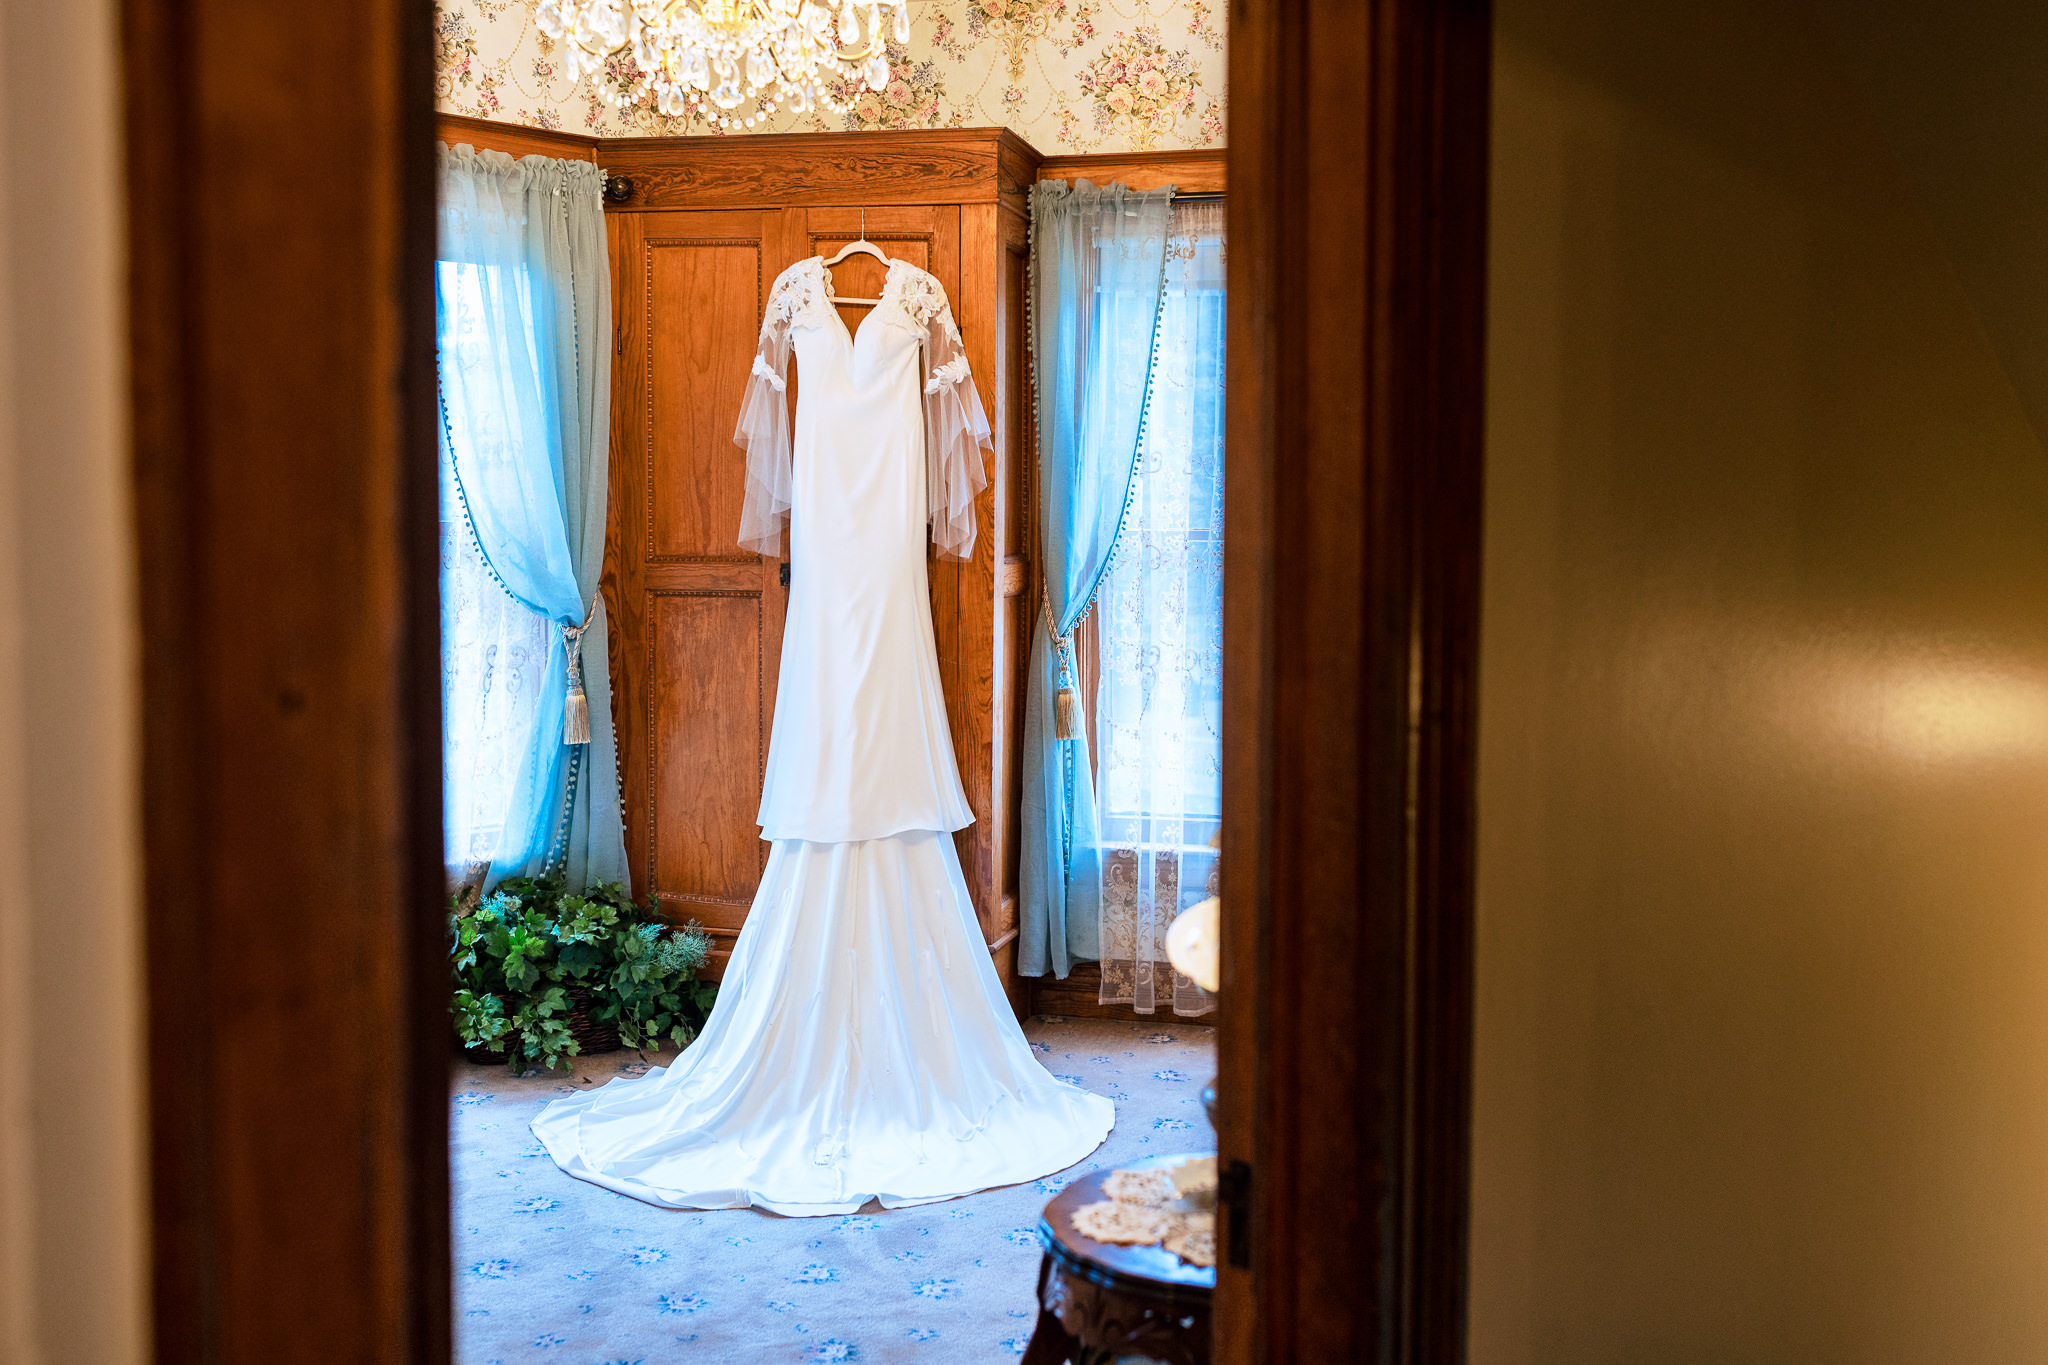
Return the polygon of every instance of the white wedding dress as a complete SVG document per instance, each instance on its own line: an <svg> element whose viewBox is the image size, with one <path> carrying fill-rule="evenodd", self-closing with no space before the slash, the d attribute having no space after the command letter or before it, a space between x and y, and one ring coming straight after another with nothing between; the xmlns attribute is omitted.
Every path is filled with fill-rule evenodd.
<svg viewBox="0 0 2048 1365"><path fill-rule="evenodd" d="M899 1208L1036 1178L1072 1165L1100 1145L1115 1119L1111 1102L1054 1079L1037 1061L1010 1011L976 921L951 833L971 822L952 747L936 659L925 563L927 526L940 553L963 559L971 551L988 429L947 300L936 278L893 260L877 307L850 333L833 305L830 271L814 256L786 270L774 284L736 440L748 449L748 489L740 539L749 549L778 555L784 525L790 530L791 590L760 822L772 850L704 1032L669 1068L552 1102L532 1129L567 1173L653 1203L686 1208L758 1207L789 1215L850 1214L871 1200ZM793 445L785 400L791 349L802 378Z"/></svg>

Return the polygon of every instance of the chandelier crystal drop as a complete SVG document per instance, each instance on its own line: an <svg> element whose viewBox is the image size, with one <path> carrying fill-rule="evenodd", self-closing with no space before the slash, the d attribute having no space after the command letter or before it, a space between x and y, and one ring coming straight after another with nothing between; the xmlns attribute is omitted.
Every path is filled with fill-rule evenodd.
<svg viewBox="0 0 2048 1365"><path fill-rule="evenodd" d="M644 103L669 119L697 118L723 129L751 128L779 110L843 112L861 88L882 91L892 79L884 28L886 13L898 45L909 39L909 0L841 0L837 12L819 0L539 0L535 10L536 25L559 45L562 72L572 83L591 77L597 96L618 109Z"/></svg>

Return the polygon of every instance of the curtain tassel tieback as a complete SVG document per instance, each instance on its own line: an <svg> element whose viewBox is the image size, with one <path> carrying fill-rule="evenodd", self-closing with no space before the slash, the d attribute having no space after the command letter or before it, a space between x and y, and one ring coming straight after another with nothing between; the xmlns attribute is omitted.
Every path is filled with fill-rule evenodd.
<svg viewBox="0 0 2048 1365"><path fill-rule="evenodd" d="M590 739L587 698L579 677L565 699L565 716L564 743L571 746L588 744Z"/></svg>
<svg viewBox="0 0 2048 1365"><path fill-rule="evenodd" d="M1056 694L1055 711L1055 738L1062 741L1076 738L1080 732L1078 697L1074 688L1068 685L1062 685Z"/></svg>
<svg viewBox="0 0 2048 1365"><path fill-rule="evenodd" d="M587 744L590 739L588 705L581 674L579 637L582 629L563 627L563 631L568 652L568 669L569 685L565 703L564 744L569 745Z"/></svg>
<svg viewBox="0 0 2048 1365"><path fill-rule="evenodd" d="M584 745L590 742L588 702L582 678L581 637L592 619L596 603L594 599L582 625L560 625L566 653L568 686L565 702L564 745Z"/></svg>
<svg viewBox="0 0 2048 1365"><path fill-rule="evenodd" d="M1056 740L1064 741L1078 738L1081 733L1080 711L1077 692L1073 684L1075 677L1071 636L1058 636L1054 641L1060 660L1060 684L1055 697L1054 736Z"/></svg>

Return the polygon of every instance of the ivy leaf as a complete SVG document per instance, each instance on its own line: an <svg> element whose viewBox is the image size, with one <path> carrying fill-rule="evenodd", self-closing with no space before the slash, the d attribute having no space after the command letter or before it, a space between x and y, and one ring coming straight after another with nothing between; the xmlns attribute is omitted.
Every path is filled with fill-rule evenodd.
<svg viewBox="0 0 2048 1365"><path fill-rule="evenodd" d="M468 1043L502 1047L515 1075L532 1068L558 1069L581 1050L567 1030L565 980L588 988L592 1017L614 1024L627 1046L646 1048L670 1039L687 1046L717 996L716 983L694 980L708 958L710 941L696 921L678 928L668 923L655 896L636 903L617 882L592 886L579 895L569 893L559 877L507 878L467 916L452 913L449 925L452 975L451 1008L458 1034Z"/></svg>
<svg viewBox="0 0 2048 1365"><path fill-rule="evenodd" d="M565 941L558 954L558 962L563 971L580 979L601 966L605 955L598 944L587 941Z"/></svg>

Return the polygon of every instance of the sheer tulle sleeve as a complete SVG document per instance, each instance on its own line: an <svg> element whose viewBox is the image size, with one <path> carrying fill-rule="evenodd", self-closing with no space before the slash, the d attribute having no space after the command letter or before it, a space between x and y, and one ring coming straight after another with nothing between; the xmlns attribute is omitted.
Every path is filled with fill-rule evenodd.
<svg viewBox="0 0 2048 1365"><path fill-rule="evenodd" d="M767 556L780 558L782 535L787 526L792 499L792 449L786 390L791 343L789 309L777 307L779 300L772 295L767 319L764 323L733 441L747 451L746 487L738 538L742 547Z"/></svg>
<svg viewBox="0 0 2048 1365"><path fill-rule="evenodd" d="M975 499L987 483L981 449L992 449L991 433L949 305L942 302L926 323L924 399L926 430L928 512L933 543L941 557L964 560L971 555L977 532Z"/></svg>

